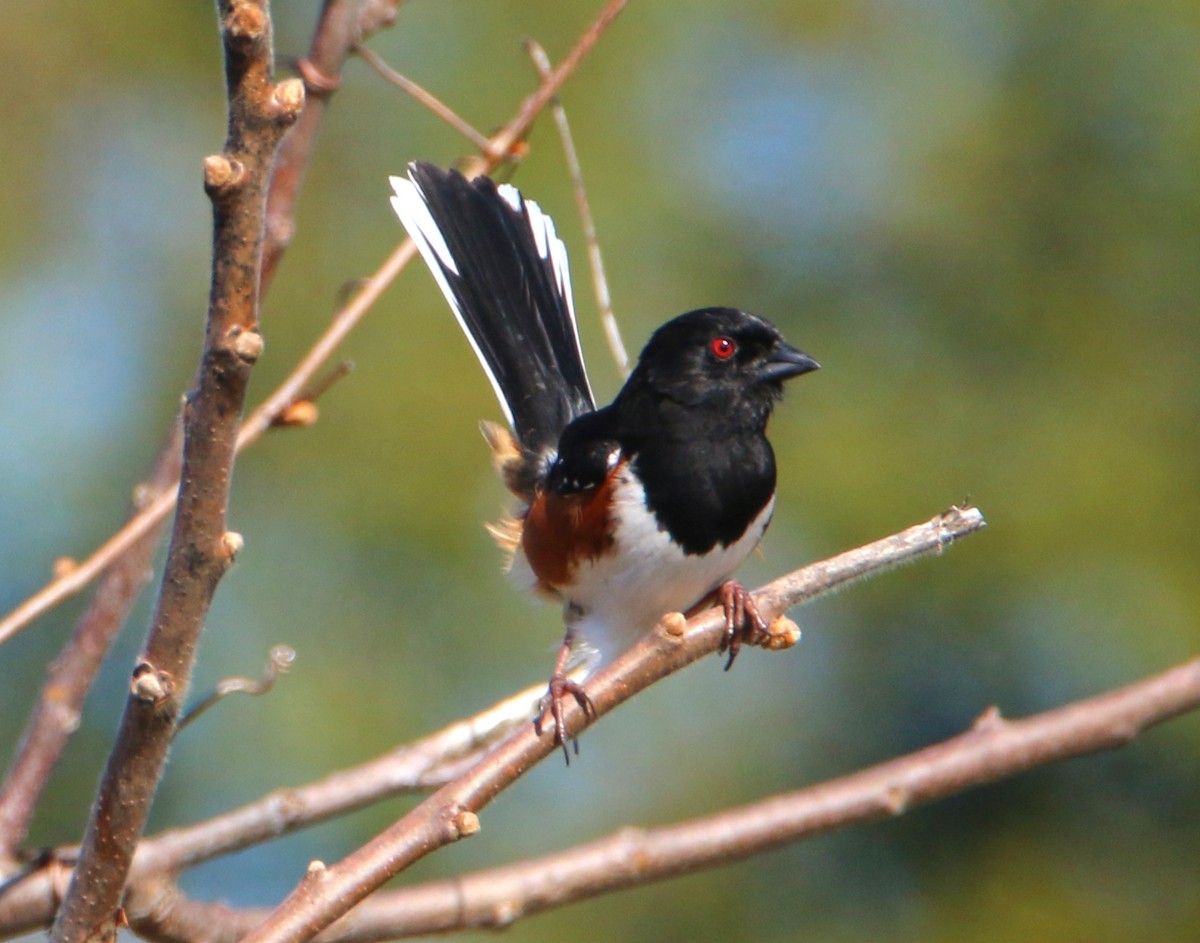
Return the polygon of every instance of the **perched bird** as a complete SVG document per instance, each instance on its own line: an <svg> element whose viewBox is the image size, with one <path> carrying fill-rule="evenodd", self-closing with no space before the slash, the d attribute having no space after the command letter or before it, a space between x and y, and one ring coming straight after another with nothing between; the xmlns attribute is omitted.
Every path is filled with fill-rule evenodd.
<svg viewBox="0 0 1200 943"><path fill-rule="evenodd" d="M510 571L517 581L562 602L566 633L537 725L552 717L556 741L565 747L564 698L573 697L587 716L592 702L567 672L578 664L593 667L615 656L653 628L664 614L718 601L724 607L730 666L742 640L760 642L767 629L750 596L732 574L763 537L775 505L776 464L765 430L784 381L819 368L813 359L785 342L776 328L760 317L729 307L704 308L678 316L655 331L613 404L597 410L584 367L572 299L566 250L550 218L514 188L414 161L406 177L392 177L393 206L439 284L492 384L512 432L487 422L483 425L500 474L522 503L513 517L492 532L512 553Z"/></svg>

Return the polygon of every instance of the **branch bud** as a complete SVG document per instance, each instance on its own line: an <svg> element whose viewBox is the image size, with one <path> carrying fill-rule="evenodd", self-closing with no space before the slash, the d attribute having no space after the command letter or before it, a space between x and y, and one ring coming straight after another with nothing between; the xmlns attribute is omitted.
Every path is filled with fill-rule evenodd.
<svg viewBox="0 0 1200 943"><path fill-rule="evenodd" d="M669 612L664 615L660 621L660 624L667 635L673 638L682 638L686 631L687 627L687 618L680 612Z"/></svg>
<svg viewBox="0 0 1200 943"><path fill-rule="evenodd" d="M230 11L224 22L225 29L230 38L241 41L251 41L261 38L264 34L267 23L266 15L260 5L250 0L233 0Z"/></svg>
<svg viewBox="0 0 1200 943"><path fill-rule="evenodd" d="M130 687L131 693L138 701L150 704L158 704L170 697L173 691L174 683L173 679L169 672L157 670L151 663L143 661L137 664L132 674Z"/></svg>
<svg viewBox="0 0 1200 943"><path fill-rule="evenodd" d="M274 420L273 425L305 428L313 425L319 420L319 410L317 404L309 400L302 399L294 402L284 408Z"/></svg>
<svg viewBox="0 0 1200 943"><path fill-rule="evenodd" d="M254 365L262 354L265 343L261 334L257 331L252 329L246 330L236 326L227 333L231 340L234 353L247 365Z"/></svg>
<svg viewBox="0 0 1200 943"><path fill-rule="evenodd" d="M158 492L156 488L149 482L139 482L132 490L131 498L134 509L142 510L152 503Z"/></svg>
<svg viewBox="0 0 1200 943"><path fill-rule="evenodd" d="M289 122L295 119L302 109L305 103L306 94L303 80L299 78L289 78L275 86L272 98L272 104L275 110L274 116L277 120Z"/></svg>
<svg viewBox="0 0 1200 943"><path fill-rule="evenodd" d="M52 575L54 579L62 579L67 577L78 569L78 562L74 559L68 556L60 556L53 561L52 568Z"/></svg>
<svg viewBox="0 0 1200 943"><path fill-rule="evenodd" d="M204 161L204 184L207 193L212 194L238 186L244 181L246 174L245 166L238 161L227 157L223 154L207 156Z"/></svg>
<svg viewBox="0 0 1200 943"><path fill-rule="evenodd" d="M971 728L973 732L988 732L997 730L1005 726L1006 722L998 706L992 705L982 714L976 719Z"/></svg>
<svg viewBox="0 0 1200 943"><path fill-rule="evenodd" d="M766 637L762 643L762 647L771 651L781 651L792 647L801 639L801 631L797 624L785 615L779 615L769 626Z"/></svg>
<svg viewBox="0 0 1200 943"><path fill-rule="evenodd" d="M235 561L236 556L242 549L244 545L244 539L241 534L231 531L227 531L221 536L218 552L226 567L231 566Z"/></svg>
<svg viewBox="0 0 1200 943"><path fill-rule="evenodd" d="M478 833L481 828L480 820L476 813L469 811L462 811L453 817L450 823L451 833L455 839L468 838Z"/></svg>

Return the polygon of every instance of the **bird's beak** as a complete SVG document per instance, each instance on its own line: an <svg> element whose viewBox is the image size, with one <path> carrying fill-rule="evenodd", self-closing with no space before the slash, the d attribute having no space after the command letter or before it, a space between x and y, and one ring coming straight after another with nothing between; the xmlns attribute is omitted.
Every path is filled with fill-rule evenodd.
<svg viewBox="0 0 1200 943"><path fill-rule="evenodd" d="M820 364L803 352L783 342L779 342L758 368L758 379L763 382L780 382L819 369Z"/></svg>

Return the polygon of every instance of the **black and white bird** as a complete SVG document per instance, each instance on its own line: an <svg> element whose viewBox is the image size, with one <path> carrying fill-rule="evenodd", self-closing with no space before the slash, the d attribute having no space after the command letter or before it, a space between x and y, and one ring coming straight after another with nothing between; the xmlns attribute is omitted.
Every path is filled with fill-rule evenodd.
<svg viewBox="0 0 1200 943"><path fill-rule="evenodd" d="M815 360L786 342L767 320L734 308L708 307L678 316L655 331L613 403L596 409L581 353L565 247L549 217L512 187L415 161L405 177L392 177L392 205L428 265L493 386L512 433L493 423L483 426L503 478L522 503L511 519L492 531L512 553L510 571L517 582L562 602L566 632L537 728L550 715L557 741L565 744L564 699L570 695L588 715L591 701L566 671L584 661L592 668L620 653L653 628L665 613L692 610L709 601L724 605L730 664L742 640L758 642L767 631L751 597L732 575L761 540L775 507L776 463L765 429L784 381L819 368Z"/></svg>

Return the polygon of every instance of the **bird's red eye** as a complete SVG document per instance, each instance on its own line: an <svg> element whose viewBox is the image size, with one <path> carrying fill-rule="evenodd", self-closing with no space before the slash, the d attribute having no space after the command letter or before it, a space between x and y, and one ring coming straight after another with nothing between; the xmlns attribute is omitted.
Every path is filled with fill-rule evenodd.
<svg viewBox="0 0 1200 943"><path fill-rule="evenodd" d="M719 336L710 341L710 349L714 355L720 360L727 360L733 356L736 351L736 344L732 339L726 336Z"/></svg>

